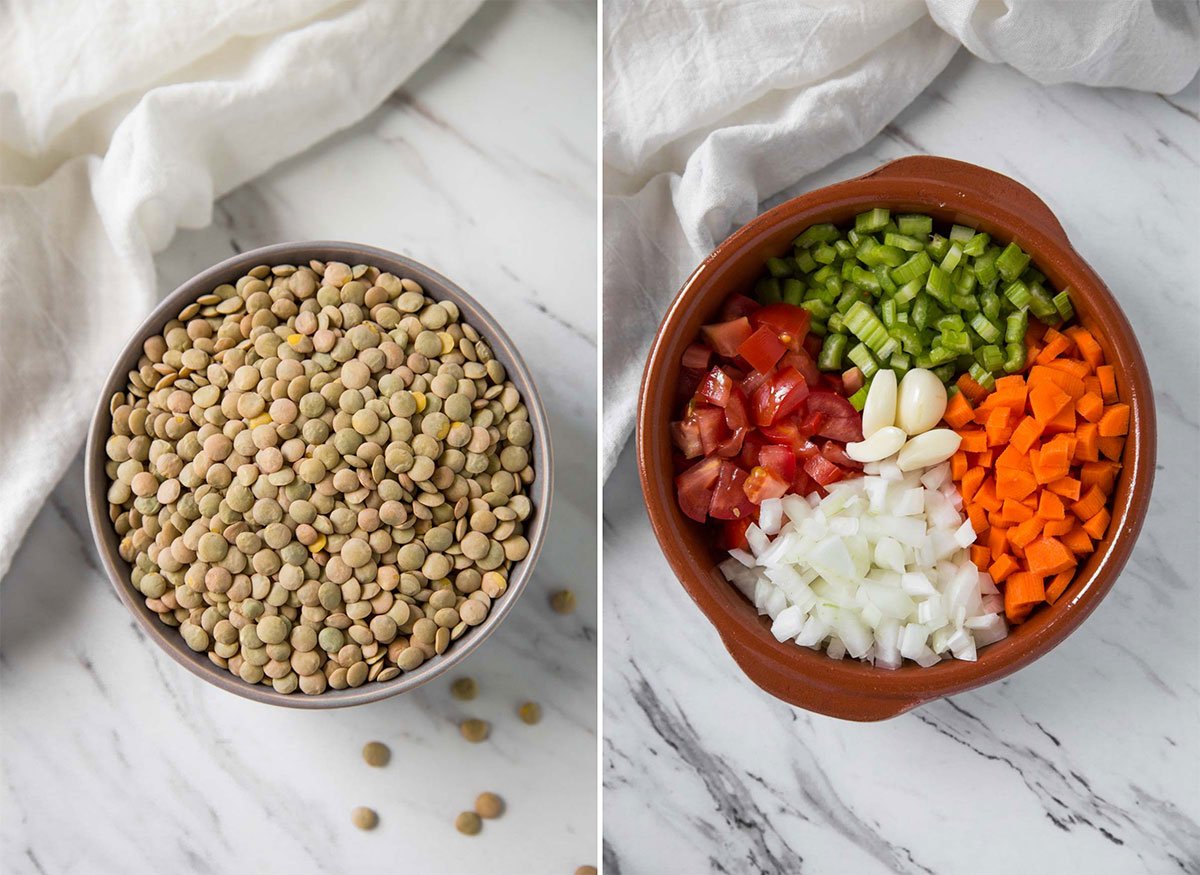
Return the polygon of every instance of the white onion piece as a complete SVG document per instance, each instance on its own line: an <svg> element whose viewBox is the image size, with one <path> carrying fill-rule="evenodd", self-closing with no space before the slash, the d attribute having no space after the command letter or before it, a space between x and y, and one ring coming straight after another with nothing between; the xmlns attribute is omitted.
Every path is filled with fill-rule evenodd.
<svg viewBox="0 0 1200 875"><path fill-rule="evenodd" d="M862 430L864 439L868 439L880 429L894 425L897 411L897 380L894 372L889 368L883 368L876 373L871 382L862 413Z"/></svg>

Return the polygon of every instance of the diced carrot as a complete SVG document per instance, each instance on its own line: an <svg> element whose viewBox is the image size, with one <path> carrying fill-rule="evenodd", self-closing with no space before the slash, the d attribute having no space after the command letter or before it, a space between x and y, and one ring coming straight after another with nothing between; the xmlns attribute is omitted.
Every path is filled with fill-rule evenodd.
<svg viewBox="0 0 1200 875"><path fill-rule="evenodd" d="M1121 403L1107 406L1098 423L1100 437L1115 437L1127 434L1129 422L1129 405Z"/></svg>
<svg viewBox="0 0 1200 875"><path fill-rule="evenodd" d="M1084 462L1095 461L1099 459L1098 428L1096 424L1091 422L1083 422L1076 428L1076 447L1072 457L1073 462Z"/></svg>
<svg viewBox="0 0 1200 875"><path fill-rule="evenodd" d="M970 454L970 458L973 466L978 466L986 468L993 468L994 458L994 450L990 448L983 452Z"/></svg>
<svg viewBox="0 0 1200 875"><path fill-rule="evenodd" d="M996 478L996 496L1002 499L1023 499L1037 488L1037 481L1033 474L1014 468L997 469Z"/></svg>
<svg viewBox="0 0 1200 875"><path fill-rule="evenodd" d="M1046 587L1046 600L1049 604L1053 605L1063 593L1072 581L1075 575L1075 569L1069 569L1060 573L1054 577L1050 585Z"/></svg>
<svg viewBox="0 0 1200 875"><path fill-rule="evenodd" d="M1063 445L1051 443L1043 446L1040 451L1031 452L1032 467L1036 485L1044 485L1068 475L1070 471L1070 459L1063 451Z"/></svg>
<svg viewBox="0 0 1200 875"><path fill-rule="evenodd" d="M1005 529L1008 525L1003 518L1002 513L998 511L987 511L989 526L989 534L998 528Z"/></svg>
<svg viewBox="0 0 1200 875"><path fill-rule="evenodd" d="M973 497L981 485L987 474L986 470L982 467L975 467L968 470L962 477L960 483L959 490L965 503L970 503Z"/></svg>
<svg viewBox="0 0 1200 875"><path fill-rule="evenodd" d="M1004 595L1006 615L1011 622L1016 623L1022 622L1028 615L1028 608L1045 600L1045 591L1043 577L1029 572L1017 572L1010 575L1005 582Z"/></svg>
<svg viewBox="0 0 1200 875"><path fill-rule="evenodd" d="M1084 378L1085 392L1097 395L1103 397L1103 392L1099 378L1093 375Z"/></svg>
<svg viewBox="0 0 1200 875"><path fill-rule="evenodd" d="M1045 433L1052 434L1071 432L1075 430L1077 425L1075 412L1072 406L1068 403L1058 414L1045 424Z"/></svg>
<svg viewBox="0 0 1200 875"><path fill-rule="evenodd" d="M1044 346L1042 351L1037 358L1038 364L1044 364L1069 351L1072 347L1071 339L1050 327L1043 338Z"/></svg>
<svg viewBox="0 0 1200 875"><path fill-rule="evenodd" d="M1120 465L1110 461L1096 461L1085 463L1081 469L1080 480L1084 488L1096 488L1106 495L1111 493L1113 488Z"/></svg>
<svg viewBox="0 0 1200 875"><path fill-rule="evenodd" d="M971 546L969 552L971 562L978 568L983 569L987 568L990 562L990 552L986 546L976 544Z"/></svg>
<svg viewBox="0 0 1200 875"><path fill-rule="evenodd" d="M1077 501L1071 504L1071 510L1079 520L1083 521L1089 519L1104 509L1106 504L1105 495L1097 487L1092 487Z"/></svg>
<svg viewBox="0 0 1200 875"><path fill-rule="evenodd" d="M1032 473L1032 465L1028 451L1021 451L1011 440L1009 444L995 459L995 465L996 469L1005 468L1012 468Z"/></svg>
<svg viewBox="0 0 1200 875"><path fill-rule="evenodd" d="M1039 490L1034 491L1019 502L1032 511L1036 513L1039 501Z"/></svg>
<svg viewBox="0 0 1200 875"><path fill-rule="evenodd" d="M1026 549L1026 555L1027 563L1030 573L1043 577L1057 574L1074 566L1077 561L1073 552L1061 541L1052 537L1044 537L1029 545Z"/></svg>
<svg viewBox="0 0 1200 875"><path fill-rule="evenodd" d="M987 403L988 398L975 409L973 416L974 423L981 426L986 425L987 420L991 412L996 409L997 405L993 404L989 405ZM994 398L994 394L987 397Z"/></svg>
<svg viewBox="0 0 1200 875"><path fill-rule="evenodd" d="M1042 532L1045 536L1051 536L1056 537L1067 534L1077 525L1077 520L1073 517L1064 516L1063 519L1048 520L1043 527Z"/></svg>
<svg viewBox="0 0 1200 875"><path fill-rule="evenodd" d="M1042 365L1035 365L1030 372L1028 383L1031 391L1038 386L1050 383L1056 386L1074 400L1085 394L1086 388L1083 382L1083 378L1070 370L1064 370L1062 366L1054 367Z"/></svg>
<svg viewBox="0 0 1200 875"><path fill-rule="evenodd" d="M1054 419L1070 402L1070 397L1057 386L1049 382L1042 382L1029 391L1029 403L1036 421L1044 425Z"/></svg>
<svg viewBox="0 0 1200 875"><path fill-rule="evenodd" d="M993 558L998 559L1005 554L1008 546L1007 528L992 522L988 534L988 546Z"/></svg>
<svg viewBox="0 0 1200 875"><path fill-rule="evenodd" d="M973 414L972 405L963 392L954 394L949 400L943 417L951 428L960 429L972 420Z"/></svg>
<svg viewBox="0 0 1200 875"><path fill-rule="evenodd" d="M960 449L969 453L979 453L987 450L987 440L986 433L980 429L965 429L958 432L961 438Z"/></svg>
<svg viewBox="0 0 1200 875"><path fill-rule="evenodd" d="M1076 525L1071 531L1061 537L1062 542L1074 555L1084 555L1093 551L1094 547L1090 538L1080 525Z"/></svg>
<svg viewBox="0 0 1200 875"><path fill-rule="evenodd" d="M1122 435L1115 437L1101 437L1097 438L1097 442L1101 455L1108 459L1115 461L1119 460L1123 455L1125 439Z"/></svg>
<svg viewBox="0 0 1200 875"><path fill-rule="evenodd" d="M953 479L960 480L964 476L970 465L967 454L961 450L955 452L951 459L951 474Z"/></svg>
<svg viewBox="0 0 1200 875"><path fill-rule="evenodd" d="M1097 394L1087 392L1076 402L1076 409L1080 416L1092 423L1098 422L1104 411L1104 406L1103 399Z"/></svg>
<svg viewBox="0 0 1200 875"><path fill-rule="evenodd" d="M1038 516L1047 521L1064 519L1066 515L1066 509L1059 497L1048 490L1043 490L1039 493Z"/></svg>
<svg viewBox="0 0 1200 875"><path fill-rule="evenodd" d="M968 507L968 517L977 536L986 532L990 525L987 516L986 510L979 504L973 504Z"/></svg>
<svg viewBox="0 0 1200 875"><path fill-rule="evenodd" d="M975 502L983 507L990 512L1000 510L1003 503L996 493L996 484L994 478L989 475L984 481L974 496Z"/></svg>
<svg viewBox="0 0 1200 875"><path fill-rule="evenodd" d="M1026 548L1038 538L1043 529L1044 521L1035 515L1021 523L1010 528L1008 535L1009 543L1022 548Z"/></svg>
<svg viewBox="0 0 1200 875"><path fill-rule="evenodd" d="M958 379L956 383L961 392L967 396L968 400L974 404L979 402L988 394L988 390L985 389L965 372Z"/></svg>
<svg viewBox="0 0 1200 875"><path fill-rule="evenodd" d="M992 446L1005 445L1009 440L1013 431L1013 426L1009 424L1012 417L1012 410L1007 407L997 407L989 414L985 427L988 445Z"/></svg>
<svg viewBox="0 0 1200 875"><path fill-rule="evenodd" d="M1065 477L1047 484L1047 489L1056 494L1073 501L1078 499L1081 493L1081 484L1079 480L1071 477Z"/></svg>
<svg viewBox="0 0 1200 875"><path fill-rule="evenodd" d="M1015 374L997 378L995 379L995 394L1000 395L1010 392L1018 392L1023 394L1025 390L1025 379L1023 375L1019 374Z"/></svg>
<svg viewBox="0 0 1200 875"><path fill-rule="evenodd" d="M1001 555L992 562L988 568L988 572L995 582L999 583L1004 581L1012 574L1020 570L1020 564L1011 556L1006 553Z"/></svg>
<svg viewBox="0 0 1200 875"><path fill-rule="evenodd" d="M1026 506L1019 501L1010 498L1004 500L1001 513L1006 525L1016 525L1026 521L1034 516L1034 510ZM1012 540L1010 533L1010 544Z"/></svg>
<svg viewBox="0 0 1200 875"><path fill-rule="evenodd" d="M1078 384L1074 380L1067 382L1058 382L1061 387L1070 394L1072 390L1077 388L1081 395L1086 389L1083 380L1093 371L1086 363L1075 359L1059 358L1050 362L1045 366L1078 379Z"/></svg>
<svg viewBox="0 0 1200 875"><path fill-rule="evenodd" d="M1094 540L1101 540L1104 536L1107 530L1110 519L1110 515L1107 510L1102 510L1086 521L1081 528Z"/></svg>
<svg viewBox="0 0 1200 875"><path fill-rule="evenodd" d="M1099 344L1088 330L1080 326L1074 326L1065 332L1072 340L1084 361L1094 370L1104 363L1104 354Z"/></svg>
<svg viewBox="0 0 1200 875"><path fill-rule="evenodd" d="M1006 617L1009 623L1013 625L1018 625L1024 622L1032 612L1036 603L1032 603L1010 610L1006 608Z"/></svg>
<svg viewBox="0 0 1200 875"><path fill-rule="evenodd" d="M1028 453L1031 446L1042 434L1044 427L1041 423L1031 417L1026 416L1017 424L1010 438L1011 446L1016 448L1022 454Z"/></svg>
<svg viewBox="0 0 1200 875"><path fill-rule="evenodd" d="M1118 396L1115 378L1115 369L1111 366L1104 365L1096 367L1096 375L1100 382L1101 392L1103 399L1106 403L1114 403L1118 400Z"/></svg>

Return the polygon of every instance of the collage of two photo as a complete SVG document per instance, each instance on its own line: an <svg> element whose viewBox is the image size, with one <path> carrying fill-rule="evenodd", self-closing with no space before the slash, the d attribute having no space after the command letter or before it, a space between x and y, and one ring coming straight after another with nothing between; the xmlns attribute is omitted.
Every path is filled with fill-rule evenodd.
<svg viewBox="0 0 1200 875"><path fill-rule="evenodd" d="M1200 434L1194 414L1200 208L1200 3L1191 0L145 0L0 0L0 484L0 875L477 875L1200 874L1200 602L1193 577L1200 524Z"/></svg>

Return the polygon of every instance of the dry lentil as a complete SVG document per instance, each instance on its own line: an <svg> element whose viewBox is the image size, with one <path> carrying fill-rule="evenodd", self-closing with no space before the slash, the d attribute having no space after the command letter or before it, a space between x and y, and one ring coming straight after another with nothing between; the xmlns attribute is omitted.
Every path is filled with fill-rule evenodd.
<svg viewBox="0 0 1200 875"><path fill-rule="evenodd" d="M481 818L490 819L494 819L499 817L503 814L505 806L503 800L497 794L489 792L483 792L477 796L474 807L476 812Z"/></svg>
<svg viewBox="0 0 1200 875"><path fill-rule="evenodd" d="M456 819L455 824L456 829L461 833L467 835L476 835L482 830L482 821L479 815L472 811L464 811L459 814Z"/></svg>
<svg viewBox="0 0 1200 875"><path fill-rule="evenodd" d="M539 723L541 719L542 713L540 705L534 702L525 702L520 705L517 710L518 715L522 722L531 725Z"/></svg>
<svg viewBox="0 0 1200 875"><path fill-rule="evenodd" d="M388 764L391 754L390 750L384 743L373 741L364 745L362 753L365 762L372 767L382 767Z"/></svg>
<svg viewBox="0 0 1200 875"><path fill-rule="evenodd" d="M362 830L372 830L378 825L379 819L377 814L373 809L366 807L356 807L352 812L352 820L355 826Z"/></svg>
<svg viewBox="0 0 1200 875"><path fill-rule="evenodd" d="M552 609L556 612L562 614L568 614L574 611L576 607L576 597L572 590L559 590L552 594L550 601Z"/></svg>
<svg viewBox="0 0 1200 875"><path fill-rule="evenodd" d="M487 739L490 734L490 724L486 721L475 718L470 718L460 722L460 731L463 737L468 741L474 743L478 743Z"/></svg>
<svg viewBox="0 0 1200 875"><path fill-rule="evenodd" d="M110 518L121 539L119 552L133 567L131 583L164 624L177 627L185 643L243 680L310 695L389 679L416 668L486 618L492 601L504 593L512 566L526 556L532 432L519 394L483 339L451 302L435 302L416 282L361 265L314 261L304 265L262 265L188 304L156 335L147 339L125 388L111 398L112 431L106 442ZM467 720L473 732L486 739L487 723Z"/></svg>
<svg viewBox="0 0 1200 875"><path fill-rule="evenodd" d="M467 677L461 677L454 680L450 688L452 696L456 699L463 701L473 700L476 696L479 689L476 682L473 678Z"/></svg>

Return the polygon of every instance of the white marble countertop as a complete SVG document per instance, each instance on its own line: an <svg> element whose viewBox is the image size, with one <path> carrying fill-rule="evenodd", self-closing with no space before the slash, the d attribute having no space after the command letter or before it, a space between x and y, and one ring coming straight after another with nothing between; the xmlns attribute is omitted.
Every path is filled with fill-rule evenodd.
<svg viewBox="0 0 1200 875"><path fill-rule="evenodd" d="M1051 654L1000 683L932 704L884 724L851 724L793 709L763 693L744 677L666 566L646 519L629 446L605 489L604 744L604 857L607 873L761 872L1034 875L1200 872L1200 640L1196 578L1198 424L1196 414L1200 200L1200 95L1196 83L1176 97L1069 86L1044 88L1005 67L987 65L961 52L924 94L869 145L794 188L786 197L859 174L886 161L921 151L994 167L1031 187L1057 212L1074 244L1121 300L1141 342L1155 382L1160 441L1152 507L1135 553L1113 591L1081 628Z"/></svg>
<svg viewBox="0 0 1200 875"><path fill-rule="evenodd" d="M219 201L209 229L181 234L158 260L161 292L234 252L278 241L321 238L360 241L407 254L447 274L489 307L521 349L541 389L550 416L557 459L554 517L547 544L529 589L504 625L461 669L480 681L481 695L471 704L451 700L448 677L386 702L340 711L303 713L251 703L212 688L175 665L136 629L96 564L83 506L81 461L77 461L35 522L4 583L0 657L3 784L0 823L0 872L147 875L151 873L568 873L598 857L596 820L595 365L595 104L578 96L595 93L595 17L588 5L489 4L399 92L366 120ZM457 834L452 821L484 789L502 794L509 810L474 839ZM461 740L455 723L468 715L492 721L491 740L476 746ZM359 748L373 738L392 746L393 764L378 771L364 766ZM568 617L551 612L547 595L565 586L577 591L580 609ZM367 834L352 827L349 812L358 804L377 808L381 826ZM544 720L532 728L519 722L514 708L526 698L542 703Z"/></svg>

